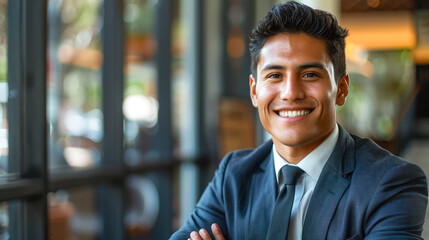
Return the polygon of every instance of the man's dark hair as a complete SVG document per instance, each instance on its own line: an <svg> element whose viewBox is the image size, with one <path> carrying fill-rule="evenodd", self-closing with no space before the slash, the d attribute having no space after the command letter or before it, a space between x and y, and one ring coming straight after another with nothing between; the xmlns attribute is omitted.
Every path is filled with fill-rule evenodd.
<svg viewBox="0 0 429 240"><path fill-rule="evenodd" d="M330 57L334 67L336 83L346 73L345 50L345 38L349 31L339 26L335 16L328 12L311 8L303 4L293 1L289 2L278 4L272 8L265 17L261 19L256 27L252 32L250 38L250 43L249 47L251 56L251 72L256 80L257 74L257 65L259 61L260 52L266 41L273 36L282 33L304 33L317 38L324 40L326 44L327 51Z"/></svg>

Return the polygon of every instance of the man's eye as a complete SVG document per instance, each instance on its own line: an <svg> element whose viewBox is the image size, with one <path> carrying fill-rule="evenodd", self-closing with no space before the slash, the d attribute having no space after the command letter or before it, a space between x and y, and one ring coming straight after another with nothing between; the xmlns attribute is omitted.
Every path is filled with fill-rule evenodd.
<svg viewBox="0 0 429 240"><path fill-rule="evenodd" d="M318 75L314 73L307 73L302 76L305 78L311 78L319 76Z"/></svg>
<svg viewBox="0 0 429 240"><path fill-rule="evenodd" d="M281 75L279 74L272 74L268 76L268 78L273 79L281 78Z"/></svg>

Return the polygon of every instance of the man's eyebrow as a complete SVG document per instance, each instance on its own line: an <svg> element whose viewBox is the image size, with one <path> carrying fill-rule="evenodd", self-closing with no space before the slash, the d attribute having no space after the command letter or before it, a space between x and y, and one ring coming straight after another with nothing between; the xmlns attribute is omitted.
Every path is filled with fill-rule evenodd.
<svg viewBox="0 0 429 240"><path fill-rule="evenodd" d="M315 62L316 63L310 63L304 64L299 66L298 68L302 70L304 69L313 68L318 68L323 70L327 70L325 66L319 63Z"/></svg>
<svg viewBox="0 0 429 240"><path fill-rule="evenodd" d="M311 62L313 63L306 63L298 66L298 69L303 70L303 69L314 68L318 68L323 70L327 70L325 66L321 64L316 62ZM273 64L269 64L265 66L261 69L261 73L262 72L269 70L286 70L286 67L282 66L283 65Z"/></svg>
<svg viewBox="0 0 429 240"><path fill-rule="evenodd" d="M285 70L286 68L284 66L275 64L269 64L265 66L261 69L261 73L262 72L269 70Z"/></svg>

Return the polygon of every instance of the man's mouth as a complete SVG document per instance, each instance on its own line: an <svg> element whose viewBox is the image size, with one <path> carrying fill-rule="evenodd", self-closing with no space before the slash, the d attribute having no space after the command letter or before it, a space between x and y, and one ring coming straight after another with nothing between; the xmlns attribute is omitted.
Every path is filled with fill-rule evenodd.
<svg viewBox="0 0 429 240"><path fill-rule="evenodd" d="M277 112L279 116L283 117L292 118L303 116L308 114L312 111L310 110L289 110L285 111L279 111Z"/></svg>

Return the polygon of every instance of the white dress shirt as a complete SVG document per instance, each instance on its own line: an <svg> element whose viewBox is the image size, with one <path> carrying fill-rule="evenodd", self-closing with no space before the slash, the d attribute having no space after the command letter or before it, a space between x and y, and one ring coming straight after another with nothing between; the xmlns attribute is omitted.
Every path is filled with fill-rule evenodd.
<svg viewBox="0 0 429 240"><path fill-rule="evenodd" d="M299 167L305 172L299 179L296 185L295 190L294 202L292 207L288 233L288 239L295 240L302 240L302 230L307 210L315 187L324 166L332 153L338 139L339 132L337 123L335 128L328 138L295 166ZM279 171L284 165L289 164L286 160L281 157L273 144L273 152L276 177L279 189L282 185L279 181Z"/></svg>

